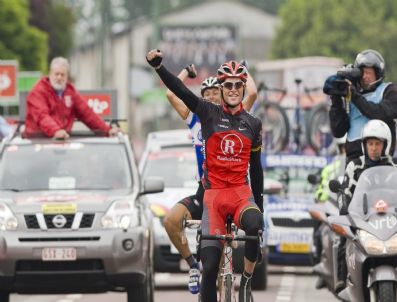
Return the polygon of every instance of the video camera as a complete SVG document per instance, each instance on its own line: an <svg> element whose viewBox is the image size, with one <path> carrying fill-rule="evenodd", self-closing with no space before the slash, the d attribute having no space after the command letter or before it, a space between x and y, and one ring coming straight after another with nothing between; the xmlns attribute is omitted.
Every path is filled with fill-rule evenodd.
<svg viewBox="0 0 397 302"><path fill-rule="evenodd" d="M324 89L324 93L330 95L346 97L349 92L349 85L353 85L357 86L357 82L358 83L362 76L362 72L360 68L355 67L351 64L349 64L344 66L338 70L336 75L336 79L325 88Z"/></svg>
<svg viewBox="0 0 397 302"><path fill-rule="evenodd" d="M343 79L347 79L352 82L355 82L359 80L362 76L362 72L360 68L356 67L355 67L351 64L349 64L342 67L342 68L337 71L337 76L343 78Z"/></svg>

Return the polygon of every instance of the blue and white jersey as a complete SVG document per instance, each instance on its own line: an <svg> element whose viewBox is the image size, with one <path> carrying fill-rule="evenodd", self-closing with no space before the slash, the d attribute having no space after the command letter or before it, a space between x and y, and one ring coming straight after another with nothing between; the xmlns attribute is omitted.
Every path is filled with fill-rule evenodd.
<svg viewBox="0 0 397 302"><path fill-rule="evenodd" d="M191 132L192 138L192 142L194 146L196 155L198 170L198 174L199 180L202 178L203 174L203 169L202 167L204 159L203 150L203 141L201 127L201 123L197 115L190 111L187 117L186 122L186 123L189 128Z"/></svg>

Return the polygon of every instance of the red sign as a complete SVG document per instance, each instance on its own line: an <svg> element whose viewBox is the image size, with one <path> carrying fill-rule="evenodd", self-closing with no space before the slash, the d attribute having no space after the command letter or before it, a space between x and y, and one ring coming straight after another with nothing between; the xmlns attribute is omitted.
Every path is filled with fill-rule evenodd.
<svg viewBox="0 0 397 302"><path fill-rule="evenodd" d="M17 76L17 65L15 64L2 64L0 61L0 97L16 97L17 95L16 74Z"/></svg>
<svg viewBox="0 0 397 302"><path fill-rule="evenodd" d="M383 201L385 200L380 200L375 204L375 208L378 213L385 213L387 210L388 206L387 202Z"/></svg>
<svg viewBox="0 0 397 302"><path fill-rule="evenodd" d="M91 93L93 94L87 93L82 93L82 98L88 103L89 107L91 107L95 113L103 117L105 117L110 116L111 112L111 97L112 97L110 93Z"/></svg>

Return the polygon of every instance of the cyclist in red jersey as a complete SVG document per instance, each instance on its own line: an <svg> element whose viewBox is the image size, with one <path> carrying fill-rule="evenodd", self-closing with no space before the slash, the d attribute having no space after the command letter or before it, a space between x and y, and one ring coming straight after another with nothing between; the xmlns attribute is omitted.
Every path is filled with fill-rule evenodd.
<svg viewBox="0 0 397 302"><path fill-rule="evenodd" d="M235 61L224 63L218 70L218 80L221 84L223 105L216 105L205 101L194 94L175 76L168 71L162 64L163 54L158 50L151 50L146 57L149 64L154 67L163 82L177 97L183 101L190 110L199 116L202 126L203 141L205 149L204 172L203 184L205 189L204 202L204 211L202 219L202 234L225 234L225 218L230 213L236 225L245 231L247 235L256 235L263 226L263 174L260 158L262 125L260 120L252 116L243 109L241 103L244 95L247 76L246 68ZM203 273L200 293L202 302L217 302L216 282L222 246L220 242L203 240L201 248L201 256L203 267ZM247 242L245 246L244 269L240 285L239 302L250 302L251 290L251 280L257 257L258 249L256 242ZM248 183L248 166L251 182L251 189Z"/></svg>

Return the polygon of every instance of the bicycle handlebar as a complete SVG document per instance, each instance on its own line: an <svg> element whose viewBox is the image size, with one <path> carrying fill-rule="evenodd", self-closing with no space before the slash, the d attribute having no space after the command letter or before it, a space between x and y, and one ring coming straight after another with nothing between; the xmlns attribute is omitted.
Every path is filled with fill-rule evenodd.
<svg viewBox="0 0 397 302"><path fill-rule="evenodd" d="M248 236L244 235L240 236L222 235L201 235L200 239L203 240L216 240L235 241L258 241L258 236Z"/></svg>

